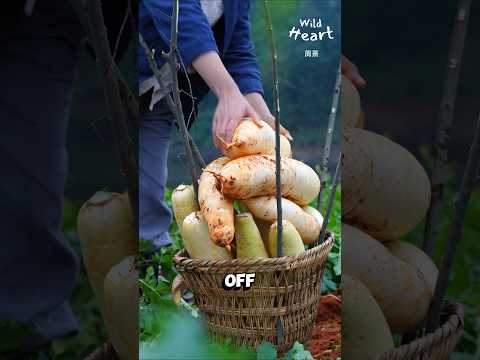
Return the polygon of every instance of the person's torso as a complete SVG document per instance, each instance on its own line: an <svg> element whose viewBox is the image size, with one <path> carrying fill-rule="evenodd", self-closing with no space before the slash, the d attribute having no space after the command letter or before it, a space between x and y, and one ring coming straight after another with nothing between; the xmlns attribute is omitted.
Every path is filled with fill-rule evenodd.
<svg viewBox="0 0 480 360"><path fill-rule="evenodd" d="M231 42L235 27L242 13L243 6L245 8L244 0L219 0L223 2L223 14L212 27L213 32L219 52L220 58L223 58ZM160 29L163 31L157 31L154 23L141 1L139 11L139 31L150 48L160 49L167 52L169 48L169 38L170 28ZM139 73L139 81L141 82L148 78L152 75L149 65L144 53L144 50L139 47L138 51ZM186 19L189 21L198 22L200 19ZM163 65L163 61L158 60L159 65ZM202 33L197 35L202 38Z"/></svg>

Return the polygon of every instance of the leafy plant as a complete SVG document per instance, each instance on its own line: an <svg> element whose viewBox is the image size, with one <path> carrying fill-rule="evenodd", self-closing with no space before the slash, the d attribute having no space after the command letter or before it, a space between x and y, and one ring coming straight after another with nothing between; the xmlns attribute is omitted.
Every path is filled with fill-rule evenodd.
<svg viewBox="0 0 480 360"><path fill-rule="evenodd" d="M277 351L273 344L269 342L264 342L258 346L256 350L256 355L257 353L256 359L259 360L273 360L277 359Z"/></svg>
<svg viewBox="0 0 480 360"><path fill-rule="evenodd" d="M296 341L292 348L287 354L287 355L284 360L314 360L314 359L309 351L305 350L304 345Z"/></svg>
<svg viewBox="0 0 480 360"><path fill-rule="evenodd" d="M335 194L335 198L332 210L328 228L334 235L334 244L332 249L328 256L325 266L322 284L322 293L329 293L337 290L340 282L341 274L341 186L339 185ZM325 200L322 207L322 214L325 214L326 200L330 195L330 187L327 186L324 198Z"/></svg>

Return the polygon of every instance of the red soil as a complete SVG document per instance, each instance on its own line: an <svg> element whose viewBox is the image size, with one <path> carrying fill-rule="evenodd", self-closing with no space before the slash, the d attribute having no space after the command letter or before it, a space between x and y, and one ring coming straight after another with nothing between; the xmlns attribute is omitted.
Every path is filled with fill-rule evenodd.
<svg viewBox="0 0 480 360"><path fill-rule="evenodd" d="M341 297L340 293L336 293L323 296L320 301L316 324L312 332L311 338L307 341L306 346L316 360L334 360L341 357Z"/></svg>

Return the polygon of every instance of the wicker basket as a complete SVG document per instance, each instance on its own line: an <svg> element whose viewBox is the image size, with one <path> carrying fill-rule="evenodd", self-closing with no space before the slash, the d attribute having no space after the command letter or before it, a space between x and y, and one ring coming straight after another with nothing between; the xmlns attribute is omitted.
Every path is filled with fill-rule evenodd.
<svg viewBox="0 0 480 360"><path fill-rule="evenodd" d="M434 332L415 340L410 343L403 345L377 357L377 360L448 360L463 333L464 319L464 311L461 305L457 303L450 302L445 306L442 318L442 325Z"/></svg>
<svg viewBox="0 0 480 360"><path fill-rule="evenodd" d="M114 349L112 345L108 343L105 343L99 347L93 352L84 359L85 360L118 360L118 358Z"/></svg>
<svg viewBox="0 0 480 360"><path fill-rule="evenodd" d="M331 233L325 242L303 253L293 257L225 260L208 261L190 258L184 249L173 257L177 267L184 279L186 287L192 291L211 335L218 341L230 337L236 346L248 345L254 348L265 340L274 344L280 354L290 349L296 341L304 341L310 334L314 325L321 293L321 284L324 266L327 257L333 245L333 235ZM247 291L224 290L221 284L225 275L231 273L256 273L255 284Z"/></svg>

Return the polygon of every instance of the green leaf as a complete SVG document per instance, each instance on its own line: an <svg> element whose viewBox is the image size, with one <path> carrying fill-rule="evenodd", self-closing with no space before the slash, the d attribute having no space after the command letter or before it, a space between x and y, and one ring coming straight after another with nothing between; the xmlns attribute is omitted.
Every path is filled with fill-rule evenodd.
<svg viewBox="0 0 480 360"><path fill-rule="evenodd" d="M258 346L256 350L256 359L259 360L276 360L277 358L277 351L273 344L269 342L264 342Z"/></svg>
<svg viewBox="0 0 480 360"><path fill-rule="evenodd" d="M304 345L300 343L297 341L290 350L285 358L285 360L314 360L314 359L310 352L306 350L305 351Z"/></svg>
<svg viewBox="0 0 480 360"><path fill-rule="evenodd" d="M335 275L340 276L341 276L341 257L334 265L334 271Z"/></svg>

